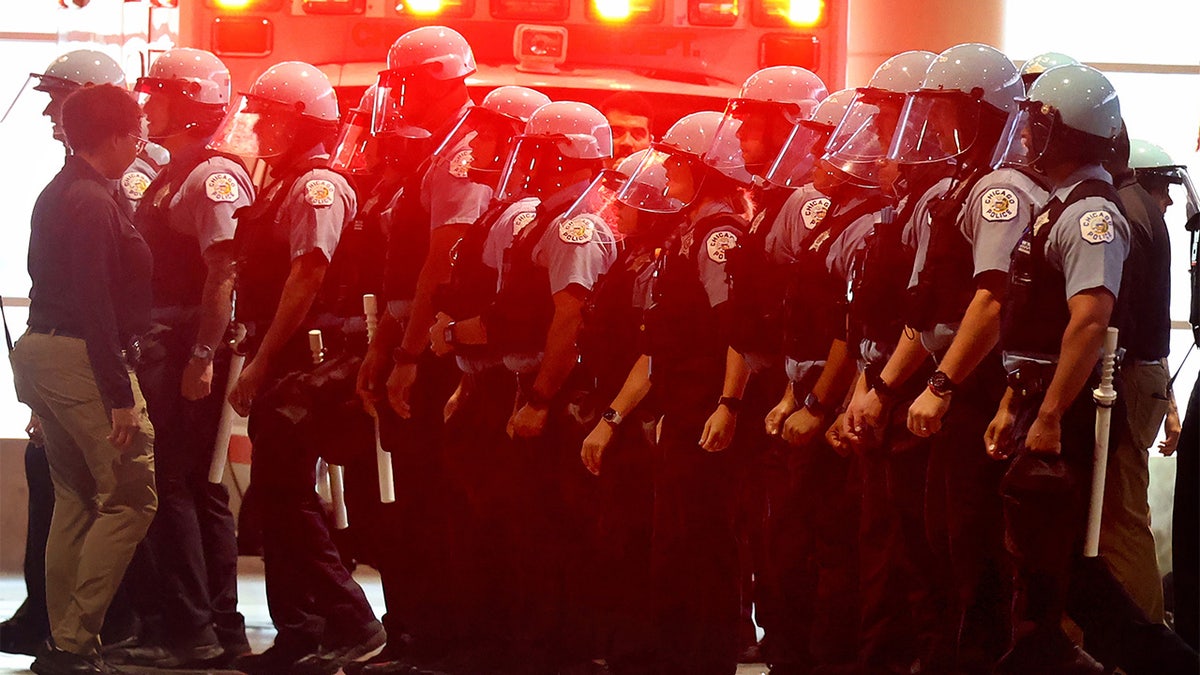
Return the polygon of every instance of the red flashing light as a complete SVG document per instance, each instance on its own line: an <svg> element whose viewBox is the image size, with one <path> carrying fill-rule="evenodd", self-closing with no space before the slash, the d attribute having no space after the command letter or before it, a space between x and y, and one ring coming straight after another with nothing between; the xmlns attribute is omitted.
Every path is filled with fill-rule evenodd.
<svg viewBox="0 0 1200 675"><path fill-rule="evenodd" d="M590 20L608 23L647 22L660 22L663 17L663 5L661 0L587 0L585 7L587 16Z"/></svg>
<svg viewBox="0 0 1200 675"><path fill-rule="evenodd" d="M254 11L258 12L277 11L283 8L284 0L205 0L206 7L233 12Z"/></svg>

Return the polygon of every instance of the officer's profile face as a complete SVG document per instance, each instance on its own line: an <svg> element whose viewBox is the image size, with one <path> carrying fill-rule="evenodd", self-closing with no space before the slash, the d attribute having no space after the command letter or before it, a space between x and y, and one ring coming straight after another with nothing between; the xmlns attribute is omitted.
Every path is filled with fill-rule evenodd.
<svg viewBox="0 0 1200 675"><path fill-rule="evenodd" d="M51 90L48 93L50 99L42 114L50 119L52 126L52 134L54 139L66 145L66 139L65 134L62 128L62 107L64 102L71 92L67 91Z"/></svg>
<svg viewBox="0 0 1200 675"><path fill-rule="evenodd" d="M648 148L651 140L648 117L634 114L618 109L612 109L605 114L612 131L613 145L613 159L614 163L636 152Z"/></svg>
<svg viewBox="0 0 1200 675"><path fill-rule="evenodd" d="M148 134L152 137L160 137L168 133L170 124L170 103L167 97L160 93L153 93L148 96L143 106L148 125Z"/></svg>
<svg viewBox="0 0 1200 675"><path fill-rule="evenodd" d="M1170 195L1170 183L1164 180L1150 182L1146 187L1147 192L1151 195L1160 208L1164 217L1168 209L1174 202Z"/></svg>
<svg viewBox="0 0 1200 675"><path fill-rule="evenodd" d="M664 163L668 184L666 196L680 201L686 204L691 202L695 195L695 184L693 172L687 161L675 155L670 155Z"/></svg>
<svg viewBox="0 0 1200 675"><path fill-rule="evenodd" d="M471 150L472 168L483 170L498 170L503 159L499 154L508 135L506 130L502 130L492 125L482 125L468 141L468 146Z"/></svg>

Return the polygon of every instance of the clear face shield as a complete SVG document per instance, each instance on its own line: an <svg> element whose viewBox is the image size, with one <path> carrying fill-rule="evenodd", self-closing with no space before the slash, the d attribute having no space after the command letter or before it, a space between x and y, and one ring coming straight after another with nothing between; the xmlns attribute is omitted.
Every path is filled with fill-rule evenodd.
<svg viewBox="0 0 1200 675"><path fill-rule="evenodd" d="M618 195L630 179L624 174L615 170L605 170L599 174L587 190L568 210L563 217L566 222L581 218L607 223L614 235L616 242L621 240L636 230L637 210L619 201Z"/></svg>
<svg viewBox="0 0 1200 675"><path fill-rule="evenodd" d="M895 173L895 163L887 157L906 97L904 94L869 88L859 89L827 145L825 158L838 169L862 185L884 186L890 183Z"/></svg>
<svg viewBox="0 0 1200 675"><path fill-rule="evenodd" d="M421 112L431 98L436 98L436 94L433 90L433 81L428 77L420 74L404 73L397 71L381 71L378 76L371 128L373 135L394 134L407 139L429 139L432 135L432 130L428 129L429 122L423 119Z"/></svg>
<svg viewBox="0 0 1200 675"><path fill-rule="evenodd" d="M499 179L497 197L502 202L512 202L529 197L541 197L543 193L553 189L556 175L562 173L562 159L555 140L545 136L522 136L514 137L513 145Z"/></svg>
<svg viewBox="0 0 1200 675"><path fill-rule="evenodd" d="M1019 99L1017 112L1010 116L1002 133L990 165L996 168L1009 167L1023 167L1032 168L1046 151L1054 124L1054 116L1049 109L1037 102Z"/></svg>
<svg viewBox="0 0 1200 675"><path fill-rule="evenodd" d="M767 181L777 186L794 188L805 184L811 180L813 170L829 140L832 129L821 124L805 121L795 126L765 175Z"/></svg>
<svg viewBox="0 0 1200 675"><path fill-rule="evenodd" d="M516 119L479 106L474 106L468 110L433 153L433 160L449 167L451 174L460 177L467 177L476 182L495 185L505 165L513 139L520 131L522 124Z"/></svg>
<svg viewBox="0 0 1200 675"><path fill-rule="evenodd" d="M284 153L290 146L296 126L300 119L300 113L296 108L254 96L242 94L234 101L208 147L213 150L245 157L264 158L277 156Z"/></svg>
<svg viewBox="0 0 1200 675"><path fill-rule="evenodd" d="M618 198L622 203L642 211L658 213L675 213L681 211L694 200L702 181L704 166L700 159L694 155L660 144L652 144L642 161L619 193Z"/></svg>
<svg viewBox="0 0 1200 675"><path fill-rule="evenodd" d="M348 112L339 131L330 163L332 168L346 171L353 174L370 173L377 169L382 162L379 156L379 144L375 142L370 133L371 119L372 112L354 108Z"/></svg>
<svg viewBox="0 0 1200 675"><path fill-rule="evenodd" d="M925 164L943 162L960 155L971 147L978 135L980 118L980 104L965 93L957 91L921 90L908 97L900 116L888 157L901 164Z"/></svg>
<svg viewBox="0 0 1200 675"><path fill-rule="evenodd" d="M765 176L796 126L795 120L801 115L800 106L734 98L728 105L712 145L704 157L705 163L721 172L736 178L740 175L749 183L751 175L761 178Z"/></svg>
<svg viewBox="0 0 1200 675"><path fill-rule="evenodd" d="M77 89L78 85L63 79L31 72L0 116L1 125L11 116L15 119L35 120L42 116L48 117L52 128L52 137L65 145L66 139L61 127L61 112L62 104L70 94ZM38 92L42 95L31 94L27 92Z"/></svg>

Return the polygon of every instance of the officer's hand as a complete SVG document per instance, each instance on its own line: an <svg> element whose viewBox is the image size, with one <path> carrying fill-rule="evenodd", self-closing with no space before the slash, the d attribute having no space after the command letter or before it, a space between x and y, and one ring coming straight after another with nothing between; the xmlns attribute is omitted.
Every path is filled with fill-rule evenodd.
<svg viewBox="0 0 1200 675"><path fill-rule="evenodd" d="M783 426L787 418L796 411L797 405L793 396L789 392L781 400L767 415L764 422L766 433L771 436L778 436L782 433Z"/></svg>
<svg viewBox="0 0 1200 675"><path fill-rule="evenodd" d="M838 454L843 457L849 456L852 450L848 440L845 434L845 413L839 415L826 431L825 438L830 447Z"/></svg>
<svg viewBox="0 0 1200 675"><path fill-rule="evenodd" d="M528 404L524 404L513 414L508 423L507 432L510 438L521 438L525 439L534 438L541 435L544 430L548 417L548 408L540 407L533 407Z"/></svg>
<svg viewBox="0 0 1200 675"><path fill-rule="evenodd" d="M858 390L852 398L846 412L845 429L846 435L853 444L860 445L876 437L883 410L883 404L877 394L872 388L864 392Z"/></svg>
<svg viewBox="0 0 1200 675"><path fill-rule="evenodd" d="M462 382L460 381L459 385L446 401L443 410L443 422L447 423L459 408L462 403L465 399L467 395L464 389Z"/></svg>
<svg viewBox="0 0 1200 675"><path fill-rule="evenodd" d="M135 407L115 409L111 410L112 429L107 438L112 445L122 451L129 449L133 439L139 431L138 418L139 409Z"/></svg>
<svg viewBox="0 0 1200 675"><path fill-rule="evenodd" d="M1030 428L1025 441L1025 446L1030 452L1046 454L1061 454L1061 422L1057 419L1050 419L1039 415Z"/></svg>
<svg viewBox="0 0 1200 675"><path fill-rule="evenodd" d="M909 408L907 425L910 432L919 437L926 438L939 432L942 425L942 419L950 407L950 398L944 398L934 395L927 387L917 398Z"/></svg>
<svg viewBox="0 0 1200 675"><path fill-rule="evenodd" d="M230 393L228 399L235 412L244 417L248 415L254 400L265 379L266 369L259 359L252 359L243 369L233 389Z"/></svg>
<svg viewBox="0 0 1200 675"><path fill-rule="evenodd" d="M1158 450L1162 456L1172 456L1176 451L1181 433L1181 424L1177 407L1172 400L1164 421L1164 440L1159 443Z"/></svg>
<svg viewBox="0 0 1200 675"><path fill-rule="evenodd" d="M387 380L387 395L389 403L395 412L403 419L407 419L411 417L410 395L412 386L417 376L417 363L396 364Z"/></svg>
<svg viewBox="0 0 1200 675"><path fill-rule="evenodd" d="M30 420L25 429L26 432L29 436L30 440L35 446L40 447L44 446L44 433L42 427L42 423L39 417L35 414L31 414Z"/></svg>
<svg viewBox="0 0 1200 675"><path fill-rule="evenodd" d="M725 406L720 404L707 420L698 444L708 452L719 452L726 449L732 441L736 427L737 417Z"/></svg>
<svg viewBox="0 0 1200 675"><path fill-rule="evenodd" d="M989 457L995 460L1007 460L1011 454L1012 442L1011 438L1015 417L1011 411L1003 404L997 411L993 419L989 424L984 437L986 451Z"/></svg>
<svg viewBox="0 0 1200 675"><path fill-rule="evenodd" d="M382 389L387 371L385 370L391 363L385 349L378 348L373 345L368 349L360 366L356 382L356 393L362 402L365 410L374 417L376 403L381 397L378 392Z"/></svg>
<svg viewBox="0 0 1200 675"><path fill-rule="evenodd" d="M600 471L602 456L615 434L615 428L607 422L601 420L584 440L581 451L581 460L589 472L598 476Z"/></svg>
<svg viewBox="0 0 1200 675"><path fill-rule="evenodd" d="M181 396L190 401L195 401L205 398L211 393L214 367L212 360L189 359L184 369L181 384Z"/></svg>
<svg viewBox="0 0 1200 675"><path fill-rule="evenodd" d="M815 415L808 408L802 408L796 412L790 415L785 422L783 430L783 437L786 442L794 446L802 446L808 444L822 429L822 419Z"/></svg>
<svg viewBox="0 0 1200 675"><path fill-rule="evenodd" d="M431 348L434 353L439 356L444 356L454 352L454 346L446 342L445 337L446 328L454 319L448 315L440 311L436 316L435 322L430 329L429 334L431 342Z"/></svg>

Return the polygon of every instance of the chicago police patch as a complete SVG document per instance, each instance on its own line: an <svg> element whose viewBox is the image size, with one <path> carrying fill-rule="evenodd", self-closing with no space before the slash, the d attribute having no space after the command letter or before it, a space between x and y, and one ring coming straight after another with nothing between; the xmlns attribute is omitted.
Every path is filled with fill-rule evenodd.
<svg viewBox="0 0 1200 675"><path fill-rule="evenodd" d="M120 185L123 193L127 199L136 201L141 199L150 185L151 179L145 174L139 171L129 171L123 175L120 181Z"/></svg>
<svg viewBox="0 0 1200 675"><path fill-rule="evenodd" d="M811 230L821 223L828 211L830 204L830 199L822 197L809 200L805 202L801 209L802 218L806 229Z"/></svg>
<svg viewBox="0 0 1200 675"><path fill-rule="evenodd" d="M336 193L336 189L333 183L327 180L320 179L308 180L305 186L305 196L307 203L313 206L318 207L331 206L334 202Z"/></svg>
<svg viewBox="0 0 1200 675"><path fill-rule="evenodd" d="M1005 188L993 188L986 191L981 198L981 214L984 220L991 222L1001 222L1011 220L1016 216L1019 203L1017 198L1013 191Z"/></svg>
<svg viewBox="0 0 1200 675"><path fill-rule="evenodd" d="M232 175L227 173L216 173L209 176L205 182L205 186L207 197L214 202L232 202L237 200L239 196L239 192L237 184Z"/></svg>
<svg viewBox="0 0 1200 675"><path fill-rule="evenodd" d="M464 149L454 155L450 163L449 170L454 177L461 178L466 178L468 175L468 170L473 160L472 152L468 149Z"/></svg>
<svg viewBox="0 0 1200 675"><path fill-rule="evenodd" d="M517 214L513 220L513 234L516 235L520 233L535 217L535 212L529 211Z"/></svg>
<svg viewBox="0 0 1200 675"><path fill-rule="evenodd" d="M1114 239L1113 222L1111 214L1103 210L1089 211L1082 215L1079 220L1081 235L1084 240L1092 244L1112 242Z"/></svg>
<svg viewBox="0 0 1200 675"><path fill-rule="evenodd" d="M566 243L575 244L584 244L590 242L595 230L595 225L589 217L585 216L579 216L559 223L559 235L561 240Z"/></svg>
<svg viewBox="0 0 1200 675"><path fill-rule="evenodd" d="M721 264L726 263L726 253L728 249L736 247L738 242L737 235L732 232L726 231L718 231L711 233L706 242L707 254L712 261Z"/></svg>

